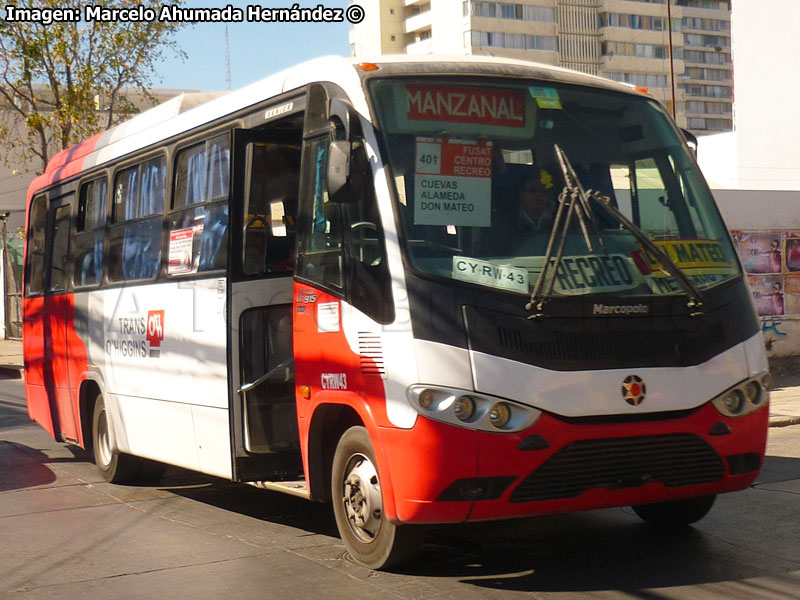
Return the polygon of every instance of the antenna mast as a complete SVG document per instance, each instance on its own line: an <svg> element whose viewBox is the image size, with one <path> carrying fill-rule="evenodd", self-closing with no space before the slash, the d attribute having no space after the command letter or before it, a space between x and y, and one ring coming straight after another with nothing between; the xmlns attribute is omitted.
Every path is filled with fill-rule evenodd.
<svg viewBox="0 0 800 600"><path fill-rule="evenodd" d="M231 81L230 58L230 50L228 28L226 24L225 29L225 52L226 74L226 90L231 91Z"/></svg>

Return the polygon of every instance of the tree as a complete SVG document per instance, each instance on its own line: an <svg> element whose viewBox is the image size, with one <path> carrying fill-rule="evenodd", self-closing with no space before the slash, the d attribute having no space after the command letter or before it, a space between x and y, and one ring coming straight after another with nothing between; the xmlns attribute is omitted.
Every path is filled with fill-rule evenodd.
<svg viewBox="0 0 800 600"><path fill-rule="evenodd" d="M156 65L170 52L184 57L173 36L183 23L157 20L162 4L152 0L107 0L102 5L108 9L153 9L156 19L148 21L126 20L84 21L83 7L89 4L82 0L33 0L25 4L25 8L41 10L43 15L55 16L55 10L71 10L82 18L78 21L9 21L6 7L6 20L0 22L0 110L6 116L0 124L0 138L6 163L40 163L35 168L41 173L53 154L134 114L137 110L128 95L132 90L152 104L152 96L149 92ZM181 0L173 0L172 4L181 4ZM102 104L103 114L97 110Z"/></svg>

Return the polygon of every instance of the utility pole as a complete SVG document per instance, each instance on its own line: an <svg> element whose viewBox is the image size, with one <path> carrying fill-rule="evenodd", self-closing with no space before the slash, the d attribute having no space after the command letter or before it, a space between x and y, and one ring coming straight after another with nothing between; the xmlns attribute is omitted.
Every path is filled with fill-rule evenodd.
<svg viewBox="0 0 800 600"><path fill-rule="evenodd" d="M2 286L3 298L4 326L4 339L9 339L9 319L7 281L10 262L8 259L7 236L7 222L10 212L5 212L0 215L2 222L2 240L3 282Z"/></svg>
<svg viewBox="0 0 800 600"><path fill-rule="evenodd" d="M673 51L672 30L671 7L672 0L666 0L667 14L668 49L669 62L670 68L670 79L671 101L671 112L674 120L676 117L676 100L675 83L674 64Z"/></svg>

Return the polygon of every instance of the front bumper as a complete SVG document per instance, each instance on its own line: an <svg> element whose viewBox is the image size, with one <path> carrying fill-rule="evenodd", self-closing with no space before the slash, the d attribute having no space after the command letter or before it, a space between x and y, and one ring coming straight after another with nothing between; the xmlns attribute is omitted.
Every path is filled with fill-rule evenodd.
<svg viewBox="0 0 800 600"><path fill-rule="evenodd" d="M748 487L758 475L764 453L768 423L768 401L754 413L738 418L723 417L710 402L691 412L671 417L662 414L651 420L616 422L594 419L565 421L544 412L532 427L518 433L493 433L462 428L420 417L412 430L382 428L381 434L392 483L398 523L446 523L507 518L655 502L734 491Z"/></svg>

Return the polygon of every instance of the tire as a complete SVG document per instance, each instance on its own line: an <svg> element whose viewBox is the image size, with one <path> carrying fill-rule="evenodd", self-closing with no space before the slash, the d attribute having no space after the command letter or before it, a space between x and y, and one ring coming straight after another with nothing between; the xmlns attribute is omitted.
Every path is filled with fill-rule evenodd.
<svg viewBox="0 0 800 600"><path fill-rule="evenodd" d="M349 554L357 563L375 570L390 568L410 559L418 550L421 544L421 528L408 525L395 525L384 517L381 491L374 452L366 428L359 426L349 428L340 439L335 452L332 467L332 497L335 518L340 535Z"/></svg>
<svg viewBox="0 0 800 600"><path fill-rule="evenodd" d="M131 482L138 476L140 461L135 457L112 450L110 431L111 431L109 413L106 409L102 394L98 394L94 403L92 435L94 460L105 481L112 483L126 483Z"/></svg>
<svg viewBox="0 0 800 600"><path fill-rule="evenodd" d="M635 513L648 524L659 527L678 527L687 526L700 520L709 512L715 501L716 495L705 496L665 502L632 506Z"/></svg>

